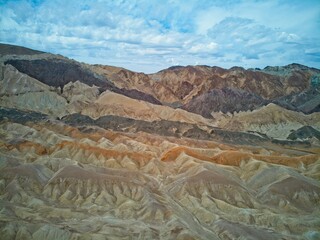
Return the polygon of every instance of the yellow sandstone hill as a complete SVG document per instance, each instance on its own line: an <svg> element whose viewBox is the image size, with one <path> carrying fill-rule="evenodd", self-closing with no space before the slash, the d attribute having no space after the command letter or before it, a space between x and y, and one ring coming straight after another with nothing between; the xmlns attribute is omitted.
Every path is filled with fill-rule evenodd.
<svg viewBox="0 0 320 240"><path fill-rule="evenodd" d="M153 104L147 102L141 101L124 96L110 91L106 91L100 95L100 97L86 108L82 110L81 114L87 115L93 118L98 118L105 115L113 115L126 117L136 119L150 121L161 120L166 120L182 122L198 124L203 125L213 125L213 121L202 117L196 114L190 113L184 110L180 109L174 109L166 106L162 106Z"/></svg>
<svg viewBox="0 0 320 240"><path fill-rule="evenodd" d="M235 113L234 115L230 115L224 118L221 118L218 124L220 127L232 130L247 131L254 131L266 134L271 137L278 138L286 139L290 132L299 128L303 126L313 126L320 131L320 113L314 113L307 115L300 112L297 112L285 109L275 104L271 104L252 111Z"/></svg>

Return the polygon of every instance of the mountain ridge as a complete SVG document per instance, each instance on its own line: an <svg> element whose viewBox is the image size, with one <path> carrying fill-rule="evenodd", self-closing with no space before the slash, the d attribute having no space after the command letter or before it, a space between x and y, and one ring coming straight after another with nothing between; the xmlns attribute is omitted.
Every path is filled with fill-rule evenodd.
<svg viewBox="0 0 320 240"><path fill-rule="evenodd" d="M241 67L224 68L205 66L174 66L152 74L139 73L118 67L86 64L58 55L0 44L0 239L48 239L82 240L105 239L161 240L232 239L318 239L320 235L319 227L320 179L320 117L319 70L296 64L262 69L245 69Z"/></svg>

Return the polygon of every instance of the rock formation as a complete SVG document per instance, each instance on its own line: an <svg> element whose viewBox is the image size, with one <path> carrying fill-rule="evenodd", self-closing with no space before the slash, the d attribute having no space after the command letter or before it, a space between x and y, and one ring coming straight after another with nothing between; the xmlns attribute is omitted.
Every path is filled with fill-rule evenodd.
<svg viewBox="0 0 320 240"><path fill-rule="evenodd" d="M234 67L230 69L205 66L172 67L153 74L136 73L119 67L83 64L60 56L0 43L0 239L7 239L209 239L320 239L320 135L319 88L312 80L320 70L296 64L280 67L267 67L263 70Z"/></svg>

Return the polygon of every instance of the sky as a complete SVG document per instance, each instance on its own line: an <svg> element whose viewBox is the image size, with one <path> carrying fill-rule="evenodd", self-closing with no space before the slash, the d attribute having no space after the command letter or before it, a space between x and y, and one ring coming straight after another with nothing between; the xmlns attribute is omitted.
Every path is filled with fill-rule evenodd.
<svg viewBox="0 0 320 240"><path fill-rule="evenodd" d="M0 0L0 42L23 46L35 49L62 55L82 62L117 66L140 72L151 73L176 65L205 65L229 68L233 66L241 66L245 68L284 65L292 63L298 63L312 67L320 68L320 0L258 0L254 1L236 0L106 0L14 0L8 1Z"/></svg>

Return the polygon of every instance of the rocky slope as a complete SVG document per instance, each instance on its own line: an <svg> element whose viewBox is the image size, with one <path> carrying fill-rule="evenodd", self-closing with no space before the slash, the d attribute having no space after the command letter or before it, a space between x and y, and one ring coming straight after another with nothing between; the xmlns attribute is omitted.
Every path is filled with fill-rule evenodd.
<svg viewBox="0 0 320 240"><path fill-rule="evenodd" d="M178 239L182 240L199 239L320 239L320 136L319 89L314 79L320 70L294 64L282 67L248 70L236 67L229 69L204 66L174 67L149 75L115 67L83 64L63 57L29 49L1 44L0 49L0 235L2 239Z"/></svg>
<svg viewBox="0 0 320 240"><path fill-rule="evenodd" d="M133 99L110 91L106 91L101 94L97 100L90 104L85 108L81 112L82 114L90 116L93 118L97 118L106 115L110 115L123 116L131 118L149 121L162 120L170 120L174 121L191 123L195 123L203 125L213 125L213 121L209 119L204 118L196 114L190 113L186 111L179 109L173 109L169 107L157 105L146 102Z"/></svg>
<svg viewBox="0 0 320 240"><path fill-rule="evenodd" d="M238 67L234 67L227 70L216 67L200 66L175 67L163 70L155 74L150 75L152 79L159 81L168 86L172 86L175 94L186 103L192 97L197 96L214 88L219 89L227 87L239 88L258 95L266 99L272 99L293 93L301 92L310 86L310 79L312 76L320 73L318 69L309 68L298 64L285 66L286 72L284 73L280 71L267 71L269 68L263 71L259 70L248 70Z"/></svg>
<svg viewBox="0 0 320 240"><path fill-rule="evenodd" d="M137 73L121 68L97 65L90 67L93 72L103 75L119 87L126 89L136 89L140 91L145 92L153 96L164 104L176 107L184 106L184 108L193 112L198 113L208 117L212 111L219 112L230 112L242 110L243 111L261 106L253 96L257 96L264 99L264 105L271 102L276 103L286 108L301 111L307 113L318 111L319 101L319 91L315 91L313 86L311 86L311 79L315 76L320 77L320 70L313 68L309 68L305 66L296 64L292 64L284 67L267 67L263 70L257 69L252 69L246 70L242 68L234 67L230 69L225 69L217 67L201 66L173 67L166 69L154 74ZM226 97L223 89L233 89L237 92L246 91L251 101L246 101L252 106L248 107L244 103L242 107L230 107L230 103ZM239 93L230 93L234 102L242 102L246 96L239 96ZM195 111L195 109L204 108L202 103L207 101L211 102L206 107L207 110Z"/></svg>
<svg viewBox="0 0 320 240"><path fill-rule="evenodd" d="M293 140L300 139L305 140L303 139L317 138L315 139L320 140L320 131L317 130L310 126L303 126L295 131L291 132L289 136L288 135L288 139Z"/></svg>
<svg viewBox="0 0 320 240"><path fill-rule="evenodd" d="M136 90L150 94L163 103L170 103L179 101L179 99L172 91L169 86L163 84L157 81L152 81L147 74L134 72L126 69L116 67L99 65L94 65L92 66L88 66L92 71L105 77L114 83L117 87L129 90Z"/></svg>
<svg viewBox="0 0 320 240"><path fill-rule="evenodd" d="M30 55L43 54L45 53L37 50L34 50L32 49L19 46L7 44L4 44L0 43L0 55L4 56L5 55Z"/></svg>
<svg viewBox="0 0 320 240"><path fill-rule="evenodd" d="M309 89L295 94L291 94L280 98L275 101L276 105L277 104L293 110L300 111L307 114L320 111L320 88L311 88Z"/></svg>
<svg viewBox="0 0 320 240"><path fill-rule="evenodd" d="M3 239L25 238L30 239L68 239L125 238L129 236L134 239L223 239L244 237L251 239L299 239L303 236L317 236L319 210L318 206L320 190L319 180L319 154L312 149L306 150L297 148L284 150L276 145L265 147L239 147L198 139L169 137L147 133L142 127L136 131L114 132L107 123L105 128L96 128L94 123L80 123L81 127L74 127L56 120L52 121L40 115L1 110L2 121L0 125L1 133L1 231ZM27 120L18 118L19 115L28 116ZM122 123L113 119L111 123Z"/></svg>
<svg viewBox="0 0 320 240"><path fill-rule="evenodd" d="M228 129L232 130L245 131L254 131L266 134L270 137L283 139L287 137L290 131L296 130L304 126L312 126L319 130L320 128L320 113L315 113L307 115L302 113L289 110L287 110L275 104L270 104L254 111L242 112L229 116L223 115L219 120L218 126Z"/></svg>
<svg viewBox="0 0 320 240"><path fill-rule="evenodd" d="M207 118L212 117L211 112L221 112L225 113L230 112L235 112L253 110L267 104L267 101L261 97L243 90L231 88L224 88L220 89L214 89L199 96L194 98L182 107L184 109L191 112L199 114Z"/></svg>

